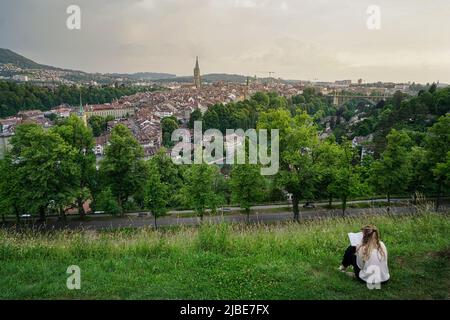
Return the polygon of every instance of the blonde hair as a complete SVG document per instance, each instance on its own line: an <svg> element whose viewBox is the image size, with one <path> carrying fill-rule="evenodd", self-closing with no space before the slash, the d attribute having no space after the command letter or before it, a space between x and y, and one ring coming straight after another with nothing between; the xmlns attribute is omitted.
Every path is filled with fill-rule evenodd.
<svg viewBox="0 0 450 320"><path fill-rule="evenodd" d="M369 260L373 250L377 249L381 256L381 257L385 257L385 253L383 248L380 243L380 234L376 226L372 225L366 225L361 230L363 233L363 238L362 243L358 249L361 254L364 261L368 261Z"/></svg>

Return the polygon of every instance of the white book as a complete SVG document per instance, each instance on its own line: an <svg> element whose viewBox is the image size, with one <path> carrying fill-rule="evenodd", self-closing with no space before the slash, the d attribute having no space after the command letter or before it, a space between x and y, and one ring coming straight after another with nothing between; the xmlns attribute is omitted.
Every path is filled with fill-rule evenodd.
<svg viewBox="0 0 450 320"><path fill-rule="evenodd" d="M361 244L362 242L363 237L363 233L361 232L357 232L359 233L348 233L349 241L350 239L351 246L355 246L355 247Z"/></svg>

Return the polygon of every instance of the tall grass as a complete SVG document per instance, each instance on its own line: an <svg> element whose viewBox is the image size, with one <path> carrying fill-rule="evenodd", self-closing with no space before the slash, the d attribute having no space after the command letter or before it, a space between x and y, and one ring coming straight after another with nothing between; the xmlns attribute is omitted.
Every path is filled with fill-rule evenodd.
<svg viewBox="0 0 450 320"><path fill-rule="evenodd" d="M189 227L170 228L156 231L150 228L114 230L98 232L88 231L53 231L49 232L0 230L0 298L79 298L94 299L98 298L201 299L296 299L413 298L449 298L450 268L449 258L450 246L450 220L448 215L427 213L407 216L371 216L323 219L299 223L280 223L271 225L205 224L197 228ZM348 244L347 233L359 230L361 226L370 223L377 225L388 248L392 282L381 290L371 291L359 283L336 271L343 251ZM82 289L71 291L66 288L66 270L69 265L79 265L82 271Z"/></svg>

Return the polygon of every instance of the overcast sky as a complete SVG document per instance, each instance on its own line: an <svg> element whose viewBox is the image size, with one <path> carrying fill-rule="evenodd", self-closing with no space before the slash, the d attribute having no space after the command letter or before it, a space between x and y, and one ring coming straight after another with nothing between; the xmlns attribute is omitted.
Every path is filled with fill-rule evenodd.
<svg viewBox="0 0 450 320"><path fill-rule="evenodd" d="M8 48L40 63L92 72L164 72L186 75L192 74L196 55L199 56L202 73L232 73L265 76L261 71L274 71L277 77L308 80L363 79L367 81L383 81L450 82L450 0L191 0L0 0L0 47ZM81 7L81 30L68 30L66 26L66 9L71 3ZM381 8L381 30L368 30L366 9L373 3Z"/></svg>

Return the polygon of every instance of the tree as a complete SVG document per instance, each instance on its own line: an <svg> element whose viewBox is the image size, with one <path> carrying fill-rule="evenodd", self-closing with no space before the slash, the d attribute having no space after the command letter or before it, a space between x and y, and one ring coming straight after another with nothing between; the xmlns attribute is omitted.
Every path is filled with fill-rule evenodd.
<svg viewBox="0 0 450 320"><path fill-rule="evenodd" d="M168 208L169 201L170 197L170 187L168 184L161 181L161 176L158 167L153 163L149 163L149 178L146 185L145 194L145 204L146 208L150 210L154 218L154 225L157 230L157 218L166 215Z"/></svg>
<svg viewBox="0 0 450 320"><path fill-rule="evenodd" d="M335 142L334 139L327 139L318 145L316 153L318 174L318 182L317 180L318 189L323 191L322 192L326 195L329 200L329 205L331 208L333 202L334 190L332 184L335 180L337 174L338 168L338 163L342 154L341 149Z"/></svg>
<svg viewBox="0 0 450 320"><path fill-rule="evenodd" d="M215 192L215 184L218 171L217 167L213 165L203 164L195 164L190 166L190 168L186 170L185 175L186 175L185 179L186 183L183 190L186 203L192 205L196 213L202 221L207 209L214 211L216 210L219 200L217 195Z"/></svg>
<svg viewBox="0 0 450 320"><path fill-rule="evenodd" d="M279 129L280 137L280 170L276 178L278 184L284 187L286 191L292 194L294 220L299 221L299 200L312 198L318 176L317 168L315 162L315 149L319 143L317 131L316 127L311 117L304 112L299 114L293 118L287 110L283 109L277 109L261 113L258 125L258 129Z"/></svg>
<svg viewBox="0 0 450 320"><path fill-rule="evenodd" d="M179 190L181 190L183 186L183 175L182 171L184 168L184 166L178 166L174 164L171 157L167 154L167 150L165 148L161 148L149 161L149 165L154 165L160 176L161 182L165 184L169 188L168 193L168 201L175 207L181 204Z"/></svg>
<svg viewBox="0 0 450 320"><path fill-rule="evenodd" d="M45 221L46 213L50 205L57 207L64 207L73 200L73 191L75 178L79 175L79 168L75 162L76 150L62 139L57 133L50 131L46 131L40 126L33 124L26 124L17 127L16 133L11 140L12 147L11 156L12 169L17 180L17 190L20 190L20 205L27 208L30 213L38 213L41 221Z"/></svg>
<svg viewBox="0 0 450 320"><path fill-rule="evenodd" d="M74 182L74 191L77 209L81 219L83 219L85 215L84 204L91 196L90 183L94 176L96 159L93 151L94 143L92 131L87 127L84 124L80 118L72 114L63 124L55 127L54 131L62 137L66 143L73 147L76 151L74 162L78 165L77 175Z"/></svg>
<svg viewBox="0 0 450 320"><path fill-rule="evenodd" d="M413 142L405 132L393 129L387 137L387 148L383 153L380 160L374 162L372 168L371 179L375 186L376 190L387 195L388 205L388 210L390 210L391 199L391 195L395 193L400 193L406 190L411 174L411 164L409 150Z"/></svg>
<svg viewBox="0 0 450 320"><path fill-rule="evenodd" d="M202 121L202 112L197 108L191 113L188 125L189 128L192 129L194 128L194 125L195 121Z"/></svg>
<svg viewBox="0 0 450 320"><path fill-rule="evenodd" d="M357 196L361 194L364 186L361 182L360 176L358 171L358 167L353 164L357 161L355 151L349 141L344 141L340 148L338 160L335 166L335 172L332 183L329 185L332 192L339 197L342 203L342 214L344 217L347 206L347 200L352 197Z"/></svg>
<svg viewBox="0 0 450 320"><path fill-rule="evenodd" d="M447 88L438 90L433 94L432 98L432 102L428 104L429 107L431 112L434 113L439 116L443 116L448 113L450 112L450 89L448 86Z"/></svg>
<svg viewBox="0 0 450 320"><path fill-rule="evenodd" d="M16 171L13 164L10 154L7 154L4 159L0 159L0 211L2 215L2 220L4 221L5 215L12 214L16 216L17 223L21 222L20 221L20 214L21 210L20 205L20 199L21 191L19 187L19 182Z"/></svg>
<svg viewBox="0 0 450 320"><path fill-rule="evenodd" d="M145 207L150 209L155 219L155 228L157 228L157 218L166 214L169 206L176 206L179 196L179 190L181 190L183 186L183 180L179 168L173 162L170 156L167 155L167 151L165 148L161 148L148 162L149 170L149 179L146 185L144 197Z"/></svg>
<svg viewBox="0 0 450 320"><path fill-rule="evenodd" d="M124 204L130 197L143 189L146 179L145 163L142 159L144 155L142 148L126 126L119 124L112 130L109 144L105 149L105 157L100 163L100 169L101 175L105 182L105 186L109 186L113 194L116 198L119 206L121 215L124 215Z"/></svg>
<svg viewBox="0 0 450 320"><path fill-rule="evenodd" d="M89 118L88 123L92 130L94 136L97 137L101 136L107 129L107 125L108 121L110 121L114 120L114 117L110 116L105 117L94 115Z"/></svg>
<svg viewBox="0 0 450 320"><path fill-rule="evenodd" d="M101 191L99 195L98 195L95 203L95 207L97 211L102 211L107 214L110 214L115 215L120 213L120 209L116 200L112 192L110 187L106 187L105 189Z"/></svg>
<svg viewBox="0 0 450 320"><path fill-rule="evenodd" d="M450 150L447 154L446 161L444 162L438 163L433 170L433 174L436 178L437 181L441 184L439 189L438 198L436 206L436 210L439 210L440 200L442 190L445 188L446 191L450 190Z"/></svg>
<svg viewBox="0 0 450 320"><path fill-rule="evenodd" d="M203 117L203 130L214 129L220 129L221 125L219 117L216 111L215 110L210 108L205 113Z"/></svg>
<svg viewBox="0 0 450 320"><path fill-rule="evenodd" d="M262 92L256 92L252 98L252 100L256 101L258 104L265 108L269 106L270 100L269 96L266 93Z"/></svg>
<svg viewBox="0 0 450 320"><path fill-rule="evenodd" d="M437 88L437 84L435 83L434 83L430 86L429 91L431 94L432 94L436 92Z"/></svg>
<svg viewBox="0 0 450 320"><path fill-rule="evenodd" d="M250 164L244 164L240 165L234 165L231 175L231 181L232 197L233 201L239 203L241 208L244 209L247 216L247 223L250 223L250 208L252 204L261 200L262 198L265 187L265 183L264 179L261 175L259 166Z"/></svg>
<svg viewBox="0 0 450 320"><path fill-rule="evenodd" d="M61 104L78 105L80 90L85 103L92 104L97 104L108 103L123 96L127 96L144 91L153 91L157 88L140 87L136 86L122 86L117 88L107 87L83 87L60 85L56 88L45 87L29 84L19 84L9 81L0 81L0 118L14 115L23 110L39 109L44 111ZM91 75L88 80L92 80ZM76 81L81 80L77 78Z"/></svg>
<svg viewBox="0 0 450 320"><path fill-rule="evenodd" d="M167 117L162 119L161 123L163 140L163 144L164 146L169 148L173 146L174 142L171 141L172 134L177 128L178 130L178 123L176 118L172 116L173 117Z"/></svg>
<svg viewBox="0 0 450 320"><path fill-rule="evenodd" d="M443 190L447 182L445 173L445 164L447 161L448 154L450 150L450 114L440 117L438 121L428 130L425 140L425 145L428 157L437 188L436 210L439 210Z"/></svg>
<svg viewBox="0 0 450 320"><path fill-rule="evenodd" d="M218 195L222 198L224 204L230 205L231 204L232 196L231 184L230 179L225 176L223 175L225 174L218 174L216 177L215 190Z"/></svg>
<svg viewBox="0 0 450 320"><path fill-rule="evenodd" d="M414 203L415 205L417 202L417 195L420 193L424 193L431 188L432 188L432 184L430 184L430 178L429 178L431 170L430 163L427 158L427 153L425 149L421 147L415 146L411 150L410 154L411 162L411 176L409 184L408 189L413 195Z"/></svg>
<svg viewBox="0 0 450 320"><path fill-rule="evenodd" d="M399 109L403 100L404 100L407 95L403 93L400 91L396 91L393 96L392 98L393 104L395 108L395 109Z"/></svg>

